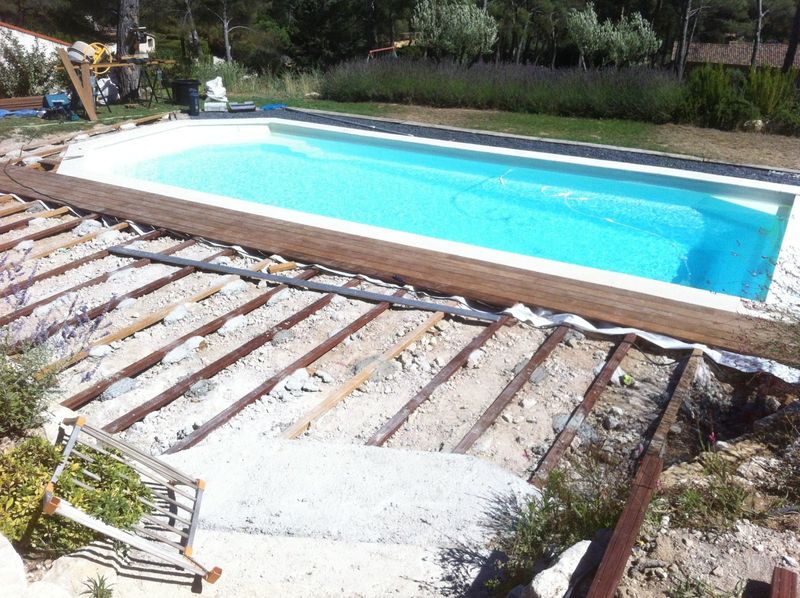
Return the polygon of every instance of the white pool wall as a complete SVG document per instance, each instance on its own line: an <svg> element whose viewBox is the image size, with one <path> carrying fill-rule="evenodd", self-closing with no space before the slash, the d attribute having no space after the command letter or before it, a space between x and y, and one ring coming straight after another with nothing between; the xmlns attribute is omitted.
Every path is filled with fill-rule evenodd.
<svg viewBox="0 0 800 598"><path fill-rule="evenodd" d="M373 141L377 140L416 145L426 149L439 148L518 158L605 170L612 178L643 174L665 179L675 185L712 186L716 195L744 206L773 214L783 205L791 207L782 245L766 304L779 300L775 289L784 285L780 278L793 270L786 261L800 254L800 219L796 205L800 187L678 169L429 139L272 118L250 118L238 120L184 120L164 122L78 141L70 145L59 168L58 173L238 211L404 245L424 248L492 263L504 264L526 270L608 286L733 312L741 311L745 300L737 297L636 276L496 250L317 215L133 178L118 174L123 164L152 159L205 145L259 143L275 131L306 134L341 134Z"/></svg>

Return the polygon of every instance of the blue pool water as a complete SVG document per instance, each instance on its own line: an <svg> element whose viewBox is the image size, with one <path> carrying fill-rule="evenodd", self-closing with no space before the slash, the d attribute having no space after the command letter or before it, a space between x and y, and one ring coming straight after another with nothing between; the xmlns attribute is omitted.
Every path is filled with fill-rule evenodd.
<svg viewBox="0 0 800 598"><path fill-rule="evenodd" d="M124 174L137 178L345 220L526 255L618 272L753 299L764 299L786 226L788 205L771 214L718 199L707 184L703 187L686 181L523 159L436 148L421 149L390 141L366 141L340 134L288 134L273 132L264 143L206 146L136 163Z"/></svg>

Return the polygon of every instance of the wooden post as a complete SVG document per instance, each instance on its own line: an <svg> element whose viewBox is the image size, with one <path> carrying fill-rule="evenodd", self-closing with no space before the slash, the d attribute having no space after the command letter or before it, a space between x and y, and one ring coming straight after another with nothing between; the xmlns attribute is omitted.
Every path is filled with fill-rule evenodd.
<svg viewBox="0 0 800 598"><path fill-rule="evenodd" d="M84 83L78 78L75 67L71 61L65 49L59 47L57 51L60 58L70 80L86 112L87 116L90 121L97 121L97 115L95 109L93 95L91 89L91 85L84 87ZM81 69L83 77L83 65Z"/></svg>

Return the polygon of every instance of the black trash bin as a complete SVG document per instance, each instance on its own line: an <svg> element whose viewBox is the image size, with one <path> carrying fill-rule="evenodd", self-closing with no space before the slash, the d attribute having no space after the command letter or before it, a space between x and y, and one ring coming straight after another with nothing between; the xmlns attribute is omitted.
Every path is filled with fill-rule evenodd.
<svg viewBox="0 0 800 598"><path fill-rule="evenodd" d="M176 79L172 81L172 91L173 103L188 106L190 105L190 90L194 89L195 93L199 93L199 89L200 81L196 79Z"/></svg>

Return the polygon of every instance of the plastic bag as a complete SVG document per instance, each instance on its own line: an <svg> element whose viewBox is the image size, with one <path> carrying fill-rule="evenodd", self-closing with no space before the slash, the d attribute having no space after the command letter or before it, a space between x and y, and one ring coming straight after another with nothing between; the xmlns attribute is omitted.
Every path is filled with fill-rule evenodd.
<svg viewBox="0 0 800 598"><path fill-rule="evenodd" d="M206 89L207 101L227 102L226 90L223 84L222 78L218 76L213 80L206 82Z"/></svg>

